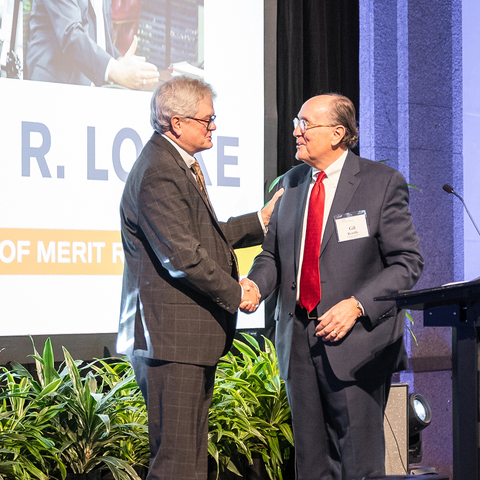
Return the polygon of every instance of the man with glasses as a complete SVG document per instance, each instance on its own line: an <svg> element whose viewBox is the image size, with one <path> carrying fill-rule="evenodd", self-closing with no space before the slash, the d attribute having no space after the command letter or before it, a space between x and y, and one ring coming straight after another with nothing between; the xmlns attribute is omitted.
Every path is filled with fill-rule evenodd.
<svg viewBox="0 0 480 480"><path fill-rule="evenodd" d="M297 156L304 164L296 167L283 176L280 184L285 190L274 211L263 246L244 284L257 285L263 301L278 287L276 342L281 376L285 381L293 422L298 480L359 480L365 477L385 475L385 450L383 419L392 373L405 368L407 359L403 342L404 314L396 309L395 302L374 302L374 297L412 288L422 272L423 261L408 205L409 199L408 187L402 175L388 166L358 157L349 150L358 139L354 106L350 100L340 95L330 94L313 97L304 104L294 122Z"/></svg>
<svg viewBox="0 0 480 480"><path fill-rule="evenodd" d="M252 289L238 284L238 269L233 249L251 246L261 243L274 206L274 200L261 211L219 222L215 216L195 154L212 147L212 133L216 129L213 103L214 93L209 85L202 81L185 77L176 77L154 91L151 103L151 123L155 131L132 168L127 180L121 202L121 227L125 261L117 351L128 355L147 406L150 448L149 480L205 480L207 476L208 411L212 397L216 363L229 350L235 333L236 313L240 304L250 312L258 306L259 295Z"/></svg>

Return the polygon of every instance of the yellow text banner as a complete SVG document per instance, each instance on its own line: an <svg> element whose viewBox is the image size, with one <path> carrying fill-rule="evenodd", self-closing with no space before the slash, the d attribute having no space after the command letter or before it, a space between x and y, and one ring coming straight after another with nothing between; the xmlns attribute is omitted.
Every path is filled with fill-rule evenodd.
<svg viewBox="0 0 480 480"><path fill-rule="evenodd" d="M124 259L120 231L61 230L47 229L0 229L0 274L5 275L121 275L123 271L123 263Z"/></svg>
<svg viewBox="0 0 480 480"><path fill-rule="evenodd" d="M0 275L122 275L124 259L120 231L71 230L49 229L0 229ZM236 250L239 263L240 275L246 277L256 255L261 252L261 246Z"/></svg>

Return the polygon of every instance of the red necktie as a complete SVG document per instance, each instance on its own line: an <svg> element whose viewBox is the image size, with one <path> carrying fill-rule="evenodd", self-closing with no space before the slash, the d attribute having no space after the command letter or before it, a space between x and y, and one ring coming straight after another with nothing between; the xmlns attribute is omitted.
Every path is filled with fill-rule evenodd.
<svg viewBox="0 0 480 480"><path fill-rule="evenodd" d="M319 260L325 201L325 188L322 182L326 176L325 172L320 172L312 189L309 202L302 268L300 282L300 297L299 302L301 307L305 308L310 313L320 301L321 295Z"/></svg>

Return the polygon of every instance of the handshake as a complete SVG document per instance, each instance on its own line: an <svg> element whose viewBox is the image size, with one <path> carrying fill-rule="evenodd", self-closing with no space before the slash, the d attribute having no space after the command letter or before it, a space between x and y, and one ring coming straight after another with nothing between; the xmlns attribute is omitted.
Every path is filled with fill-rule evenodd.
<svg viewBox="0 0 480 480"><path fill-rule="evenodd" d="M239 308L242 312L247 313L253 313L258 307L260 300L261 296L258 289L257 285L246 277L239 282L243 289L243 294Z"/></svg>

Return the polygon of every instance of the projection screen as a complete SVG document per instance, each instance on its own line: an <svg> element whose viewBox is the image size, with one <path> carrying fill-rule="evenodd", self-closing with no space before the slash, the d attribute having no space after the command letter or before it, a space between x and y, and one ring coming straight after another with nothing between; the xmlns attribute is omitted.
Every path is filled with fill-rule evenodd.
<svg viewBox="0 0 480 480"><path fill-rule="evenodd" d="M102 86L73 84L78 80L46 81L30 78L37 65L28 58L44 59L49 47L36 38L35 15L50 2L43 0L0 0L0 61L1 65L0 90L0 280L1 315L0 346L8 359L12 358L12 338L59 335L109 335L112 339L117 329L123 264L123 255L119 230L119 202L129 170L152 132L148 117L151 92L131 90L108 83ZM223 221L231 216L258 210L263 206L264 178L264 3L257 0L192 0L135 1L103 0L111 8L112 32L106 31L122 54L128 49L135 33L138 38L137 53L158 67L162 81L180 73L203 78L216 90L215 112L217 117L213 148L197 155L204 171L209 193L218 217ZM238 328L263 327L263 308L253 316L239 315ZM258 248L239 251L241 274L245 275ZM77 3L93 9L95 2L91 0L52 3ZM55 75L51 66L44 73ZM67 68L69 62L64 62L58 68ZM52 36L61 29L53 26Z"/></svg>

